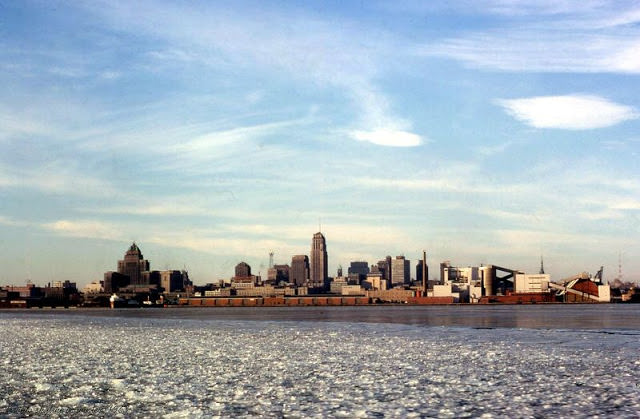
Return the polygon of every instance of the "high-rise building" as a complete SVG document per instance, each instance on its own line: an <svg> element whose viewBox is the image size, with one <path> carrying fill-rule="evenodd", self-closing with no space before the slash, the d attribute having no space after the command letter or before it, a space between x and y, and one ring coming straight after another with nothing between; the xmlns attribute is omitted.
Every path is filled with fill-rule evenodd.
<svg viewBox="0 0 640 419"><path fill-rule="evenodd" d="M149 262L143 259L143 255L138 247L134 242L126 253L123 260L118 261L118 273L129 276L130 281L130 285L146 285L144 275L143 277L143 272L149 271Z"/></svg>
<svg viewBox="0 0 640 419"><path fill-rule="evenodd" d="M311 267L310 268L310 279L311 285L316 287L320 286L324 286L328 278L328 261L325 237L319 232L314 234L312 241L310 260Z"/></svg>
<svg viewBox="0 0 640 419"><path fill-rule="evenodd" d="M251 275L251 266L244 262L241 262L236 265L235 270L235 277L250 277Z"/></svg>
<svg viewBox="0 0 640 419"><path fill-rule="evenodd" d="M291 267L289 273L289 282L297 286L301 286L306 284L309 278L309 259L307 255L294 255L292 259Z"/></svg>
<svg viewBox="0 0 640 419"><path fill-rule="evenodd" d="M268 277L267 282L273 284L277 284L281 282L289 282L290 269L289 265L285 264L274 264L272 267L268 269Z"/></svg>
<svg viewBox="0 0 640 419"><path fill-rule="evenodd" d="M410 283L410 261L403 256L396 256L396 258L391 260L391 278L392 286L404 285Z"/></svg>
<svg viewBox="0 0 640 419"><path fill-rule="evenodd" d="M169 293L176 292L184 289L184 280L183 273L178 270L169 270L165 271L160 271L160 285L164 290L164 292Z"/></svg>
<svg viewBox="0 0 640 419"><path fill-rule="evenodd" d="M357 274L362 276L362 278L366 277L367 274L370 273L368 262L358 261L352 261L351 263L350 261L350 266L348 269L348 274Z"/></svg>
<svg viewBox="0 0 640 419"><path fill-rule="evenodd" d="M121 288L123 288L129 285L130 281L129 276L115 272L109 271L104 274L103 287L105 293L113 293L117 292Z"/></svg>
<svg viewBox="0 0 640 419"><path fill-rule="evenodd" d="M416 277L415 275L416 281L420 284L424 283L423 282L423 260L418 260L416 267ZM426 279L428 282L428 274L429 276L428 269L428 264L424 270L426 271Z"/></svg>

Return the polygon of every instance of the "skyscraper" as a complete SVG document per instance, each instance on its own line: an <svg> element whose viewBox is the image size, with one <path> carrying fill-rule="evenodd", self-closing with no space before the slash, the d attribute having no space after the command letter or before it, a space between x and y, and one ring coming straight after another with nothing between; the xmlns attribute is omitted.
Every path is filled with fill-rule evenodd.
<svg viewBox="0 0 640 419"><path fill-rule="evenodd" d="M129 276L131 286L132 285L147 285L144 277L143 272L149 271L149 262L143 259L143 255L134 241L126 253L123 260L118 261L118 273Z"/></svg>
<svg viewBox="0 0 640 419"><path fill-rule="evenodd" d="M428 284L428 277L429 273L428 269L428 265L425 265L424 261L421 259L422 260L418 260L416 267L416 275L415 277L417 282L424 287L424 286Z"/></svg>
<svg viewBox="0 0 640 419"><path fill-rule="evenodd" d="M392 286L404 285L410 283L410 261L403 256L396 256L396 258L391 260L391 267L392 273L391 278Z"/></svg>
<svg viewBox="0 0 640 419"><path fill-rule="evenodd" d="M310 268L310 280L313 286L324 286L328 278L328 261L325 237L319 232L313 235L310 258L311 267Z"/></svg>
<svg viewBox="0 0 640 419"><path fill-rule="evenodd" d="M350 279L357 275L358 283L359 283L365 279L370 272L368 262L360 261L352 261L348 270L349 277Z"/></svg>
<svg viewBox="0 0 640 419"><path fill-rule="evenodd" d="M292 259L291 267L289 273L289 282L297 286L301 286L307 283L309 276L309 259L307 255L294 255Z"/></svg>

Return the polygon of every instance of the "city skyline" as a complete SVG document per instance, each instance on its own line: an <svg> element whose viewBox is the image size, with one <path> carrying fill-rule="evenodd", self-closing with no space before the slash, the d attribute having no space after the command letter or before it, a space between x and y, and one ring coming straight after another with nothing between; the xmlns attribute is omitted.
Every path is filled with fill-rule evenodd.
<svg viewBox="0 0 640 419"><path fill-rule="evenodd" d="M329 246L328 275L356 260L375 262L388 255L404 255L414 262L427 250L429 266L447 259L460 266L493 263L537 273L542 254L546 271L556 279L605 266L606 279L617 277L620 258L625 281L640 279L640 188L638 162L639 138L640 8L635 2L492 2L346 2L339 4L296 4L242 1L231 4L174 3L167 1L68 3L18 2L3 4L0 49L0 256L3 267L0 284L68 280L83 285L99 279L133 240L144 245L145 255L158 269L186 267L197 284L224 277L242 260L266 277L270 251L275 253L275 263L291 263L292 256L309 253L309 233L320 219Z"/></svg>

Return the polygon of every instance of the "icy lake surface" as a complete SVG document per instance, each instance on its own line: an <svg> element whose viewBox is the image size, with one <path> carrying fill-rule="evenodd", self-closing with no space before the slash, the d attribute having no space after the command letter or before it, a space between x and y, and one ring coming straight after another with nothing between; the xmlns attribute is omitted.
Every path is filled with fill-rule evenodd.
<svg viewBox="0 0 640 419"><path fill-rule="evenodd" d="M107 312L61 314L0 312L0 417L173 417L252 416L285 417L553 417L637 417L640 413L640 329L553 328L489 328L344 321L257 320L199 317L135 316L132 311L121 317Z"/></svg>

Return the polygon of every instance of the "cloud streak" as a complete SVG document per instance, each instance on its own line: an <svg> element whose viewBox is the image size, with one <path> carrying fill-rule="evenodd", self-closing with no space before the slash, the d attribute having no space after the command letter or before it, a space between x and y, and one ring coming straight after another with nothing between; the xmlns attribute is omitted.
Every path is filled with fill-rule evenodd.
<svg viewBox="0 0 640 419"><path fill-rule="evenodd" d="M574 130L580 130L609 127L628 120L637 119L640 115L634 108L612 102L602 97L582 95L566 95L564 96L547 96L513 99L505 99L497 101L510 115L522 122L536 128L548 128Z"/></svg>
<svg viewBox="0 0 640 419"><path fill-rule="evenodd" d="M477 13L505 16L515 21L504 24L498 24L485 30L453 36L438 42L425 43L417 49L419 55L449 57L475 67L508 71L525 72L640 73L640 30L636 25L640 20L640 11L635 3L619 3L615 7L605 2L594 1L577 4L570 2L526 2L494 1L482 6L483 10L476 10Z"/></svg>
<svg viewBox="0 0 640 419"><path fill-rule="evenodd" d="M259 16L211 6L201 6L196 11L164 4L159 7L156 3L142 2L131 8L125 4L94 8L92 12L102 16L113 27L146 35L162 42L165 48L148 52L149 56L166 63L174 63L176 59L192 65L204 65L209 68L219 69L234 65L240 68L257 68L286 75L292 81L312 82L323 87L338 88L351 100L353 108L358 112L356 127L374 127L367 136L373 144L388 145L388 141L378 139L381 131L393 132L402 137L399 143L415 143L420 135L408 131L408 123L390 111L387 96L376 88L374 80L385 71L387 54L397 48L397 41L387 31L368 29L366 36L354 21L348 20L337 22L306 15L301 12L285 15L264 9ZM141 10L146 15L144 21L137 18Z"/></svg>
<svg viewBox="0 0 640 419"><path fill-rule="evenodd" d="M413 147L418 146L424 143L423 139L418 135L406 131L385 129L379 129L381 130L365 131L352 131L349 135L359 141L366 141L377 145L397 147Z"/></svg>
<svg viewBox="0 0 640 419"><path fill-rule="evenodd" d="M93 238L111 240L122 240L126 237L118 228L106 222L91 220L59 220L54 222L42 224L43 228L63 236L85 238Z"/></svg>

